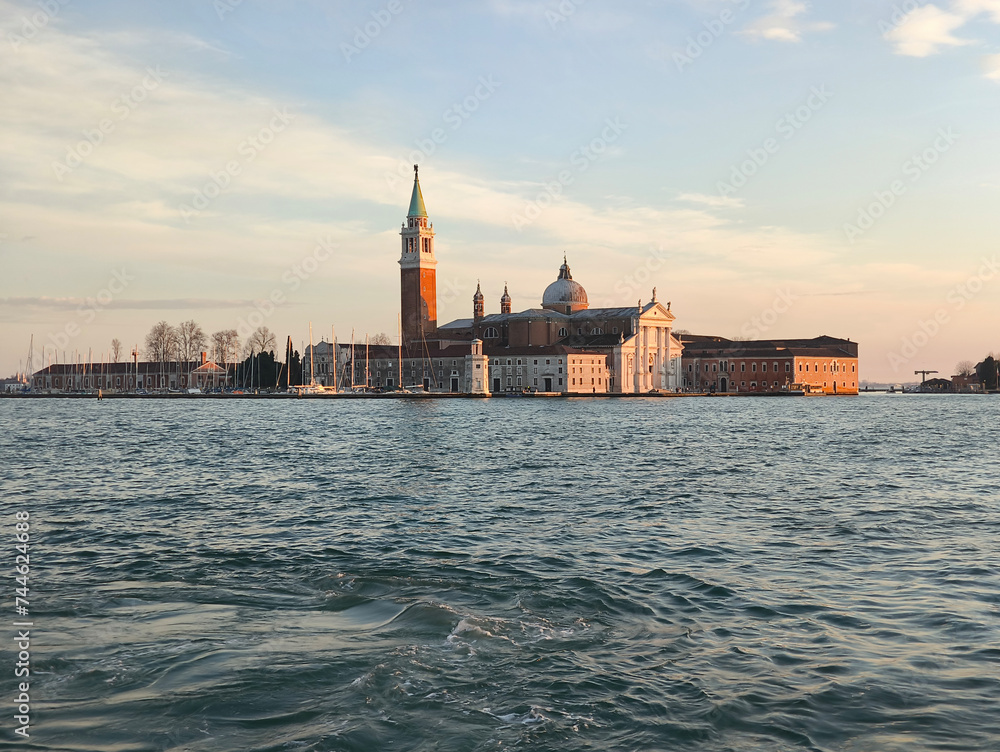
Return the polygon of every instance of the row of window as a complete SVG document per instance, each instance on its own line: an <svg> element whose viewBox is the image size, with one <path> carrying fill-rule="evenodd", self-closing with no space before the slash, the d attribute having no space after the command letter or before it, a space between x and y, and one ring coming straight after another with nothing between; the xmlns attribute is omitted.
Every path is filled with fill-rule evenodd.
<svg viewBox="0 0 1000 752"><path fill-rule="evenodd" d="M484 339L496 339L500 337L500 333L498 329L494 327L487 327L483 332ZM603 327L593 327L590 331L590 335L601 335L605 333ZM561 327L558 332L559 338L564 338L569 336L569 330L565 327ZM577 332L579 336L584 334L584 329L580 327ZM618 333L618 327L613 327L612 331L613 335Z"/></svg>
<svg viewBox="0 0 1000 752"><path fill-rule="evenodd" d="M721 368L722 372L736 371L736 364L725 361L717 363L704 363L704 372L718 372ZM835 362L829 365L830 372L846 372L846 365ZM810 372L810 364L799 363L798 368L799 372ZM787 374L792 371L791 362L784 362L784 370ZM768 363L763 361L760 365L762 372L768 372ZM773 362L772 367L774 372L779 372L779 362ZM754 361L751 365L751 372L757 372L758 364ZM819 363L814 362L812 366L813 372L819 372ZM740 372L746 372L746 362L740 362ZM694 364L689 364L688 372L694 372ZM822 368L823 372L827 372L828 364L823 364ZM856 366L852 364L850 369L853 374L856 370Z"/></svg>

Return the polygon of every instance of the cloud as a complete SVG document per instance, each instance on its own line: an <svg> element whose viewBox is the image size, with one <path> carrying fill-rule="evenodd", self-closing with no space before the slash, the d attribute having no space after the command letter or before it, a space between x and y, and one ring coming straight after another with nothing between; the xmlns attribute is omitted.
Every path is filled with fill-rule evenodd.
<svg viewBox="0 0 1000 752"><path fill-rule="evenodd" d="M127 310L200 310L242 308L252 307L255 301L247 300L212 298L204 299L196 298L154 299L148 300L126 299L114 299L106 303L100 302L93 298L72 297L23 296L0 298L0 308L33 309L42 309L62 311L69 310L73 311L96 306L100 309Z"/></svg>
<svg viewBox="0 0 1000 752"><path fill-rule="evenodd" d="M955 0L953 3L953 10L967 18L971 18L981 13L989 13L994 23L1000 23L1000 0Z"/></svg>
<svg viewBox="0 0 1000 752"><path fill-rule="evenodd" d="M990 55L987 55L982 58L982 66L986 77L990 79L1000 81L1000 54L994 54Z"/></svg>
<svg viewBox="0 0 1000 752"><path fill-rule="evenodd" d="M833 28L833 24L828 22L805 22L799 18L808 11L808 3L797 0L773 0L769 5L771 13L758 19L750 24L740 33L751 38L797 43L801 41L803 33L811 31L824 31Z"/></svg>
<svg viewBox="0 0 1000 752"><path fill-rule="evenodd" d="M698 193L685 193L678 196L678 200L705 205L710 207L723 208L743 208L745 205L745 201L739 198L715 195L711 195Z"/></svg>
<svg viewBox="0 0 1000 752"><path fill-rule="evenodd" d="M942 47L967 45L971 42L954 36L953 32L965 25L969 16L950 13L932 4L928 4L912 11L905 16L897 26L889 30L883 37L892 43L897 54L916 57L924 57L938 53Z"/></svg>

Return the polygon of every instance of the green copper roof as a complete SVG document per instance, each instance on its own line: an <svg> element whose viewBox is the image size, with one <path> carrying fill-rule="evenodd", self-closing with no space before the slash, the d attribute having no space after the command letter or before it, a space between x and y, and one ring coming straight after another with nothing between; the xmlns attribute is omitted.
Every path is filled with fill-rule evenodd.
<svg viewBox="0 0 1000 752"><path fill-rule="evenodd" d="M415 168L415 175L412 196L407 217L428 217L419 183L418 175Z"/></svg>

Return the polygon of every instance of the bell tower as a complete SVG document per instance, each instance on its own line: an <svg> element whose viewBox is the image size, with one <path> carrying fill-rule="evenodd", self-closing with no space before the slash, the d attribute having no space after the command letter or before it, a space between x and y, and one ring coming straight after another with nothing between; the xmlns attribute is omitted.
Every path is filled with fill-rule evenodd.
<svg viewBox="0 0 1000 752"><path fill-rule="evenodd" d="M402 250L399 262L401 269L401 319L402 337L407 344L418 343L436 332L437 325L436 304L436 259L434 253L434 236L433 225L429 224L418 177L418 166L414 164L414 183L407 217L401 228Z"/></svg>

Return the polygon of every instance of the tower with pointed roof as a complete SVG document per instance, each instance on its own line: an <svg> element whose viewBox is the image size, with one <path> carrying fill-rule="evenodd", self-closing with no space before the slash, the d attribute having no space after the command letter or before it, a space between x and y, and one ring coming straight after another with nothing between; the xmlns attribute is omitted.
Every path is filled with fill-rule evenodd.
<svg viewBox="0 0 1000 752"><path fill-rule="evenodd" d="M512 311L512 299L508 292L507 284L505 283L504 292L500 302L501 306L501 314L510 314Z"/></svg>
<svg viewBox="0 0 1000 752"><path fill-rule="evenodd" d="M436 295L436 259L434 253L434 236L433 225L429 222L419 182L418 166L414 164L414 183L408 213L400 233L402 241L401 257L399 261L401 272L401 324L403 341L407 344L419 344L437 331Z"/></svg>
<svg viewBox="0 0 1000 752"><path fill-rule="evenodd" d="M484 296L481 290L480 284L477 281L477 288L473 298L474 319L477 321L483 318L485 314Z"/></svg>

